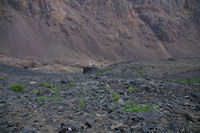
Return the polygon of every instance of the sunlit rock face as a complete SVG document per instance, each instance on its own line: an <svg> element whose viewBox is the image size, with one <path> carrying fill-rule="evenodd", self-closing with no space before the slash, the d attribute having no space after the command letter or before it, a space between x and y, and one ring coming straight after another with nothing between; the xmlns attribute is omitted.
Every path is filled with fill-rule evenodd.
<svg viewBox="0 0 200 133"><path fill-rule="evenodd" d="M60 60L71 63L78 62L81 64L92 59L113 62L124 60L159 60L172 57L175 58L182 58L195 57L199 56L200 47L199 43L200 39L200 2L197 0L2 0L0 3L0 53L7 56L41 60Z"/></svg>

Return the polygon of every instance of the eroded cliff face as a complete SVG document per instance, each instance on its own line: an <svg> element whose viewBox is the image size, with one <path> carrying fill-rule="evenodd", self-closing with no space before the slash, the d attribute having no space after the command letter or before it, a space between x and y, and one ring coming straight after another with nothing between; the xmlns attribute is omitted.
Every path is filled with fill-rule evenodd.
<svg viewBox="0 0 200 133"><path fill-rule="evenodd" d="M5 0L1 1L0 16L0 53L10 56L44 60L44 59L53 60L63 60L71 62L80 62L80 64L91 59L106 60L114 62L121 60L155 60L168 58L172 57L177 58L195 57L199 56L200 46L200 2L197 0Z"/></svg>

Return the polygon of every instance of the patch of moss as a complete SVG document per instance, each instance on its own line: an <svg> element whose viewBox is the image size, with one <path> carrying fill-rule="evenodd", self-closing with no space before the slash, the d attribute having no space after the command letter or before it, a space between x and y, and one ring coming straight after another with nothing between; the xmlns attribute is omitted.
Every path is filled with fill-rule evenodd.
<svg viewBox="0 0 200 133"><path fill-rule="evenodd" d="M112 94L113 99L116 101L119 99L120 99L120 95L116 93Z"/></svg>
<svg viewBox="0 0 200 133"><path fill-rule="evenodd" d="M20 84L14 84L10 86L10 90L11 89L14 91L23 91L24 90L24 86Z"/></svg>
<svg viewBox="0 0 200 133"><path fill-rule="evenodd" d="M149 111L154 109L152 105L148 105L144 104L145 105L141 104L137 104L139 105L125 105L123 108L124 111L137 112L144 112Z"/></svg>
<svg viewBox="0 0 200 133"><path fill-rule="evenodd" d="M129 87L128 89L129 91L133 91L137 89L133 87Z"/></svg>
<svg viewBox="0 0 200 133"><path fill-rule="evenodd" d="M3 77L0 77L0 81L3 81L7 79Z"/></svg>
<svg viewBox="0 0 200 133"><path fill-rule="evenodd" d="M95 72L95 74L99 74L110 71L112 69L101 69L103 70L99 70Z"/></svg>
<svg viewBox="0 0 200 133"><path fill-rule="evenodd" d="M42 87L53 88L49 83L43 82L41 85Z"/></svg>

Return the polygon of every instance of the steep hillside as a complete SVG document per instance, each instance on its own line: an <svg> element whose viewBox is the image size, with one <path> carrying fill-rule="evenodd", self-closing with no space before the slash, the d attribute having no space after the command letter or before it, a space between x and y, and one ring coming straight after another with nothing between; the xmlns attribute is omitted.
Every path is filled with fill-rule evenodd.
<svg viewBox="0 0 200 133"><path fill-rule="evenodd" d="M200 25L200 2L196 0L112 0L29 0L1 0L0 5L0 54L12 57L17 57L25 59L32 59L42 61L57 61L69 64L88 64L91 59L99 61L103 61L114 62L122 60L157 60L169 58L184 58L200 56Z"/></svg>

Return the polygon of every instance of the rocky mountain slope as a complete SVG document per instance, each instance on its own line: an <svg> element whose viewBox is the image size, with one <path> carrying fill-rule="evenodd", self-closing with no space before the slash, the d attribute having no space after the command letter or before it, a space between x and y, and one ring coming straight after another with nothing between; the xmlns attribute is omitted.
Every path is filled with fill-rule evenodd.
<svg viewBox="0 0 200 133"><path fill-rule="evenodd" d="M121 133L125 132L140 133L146 132L187 133L198 133L200 130L200 70L200 59L194 59L192 60L169 61L159 62L138 62L120 63L92 73L84 74L64 74L48 74L0 64L0 132L3 133L53 133L98 132Z"/></svg>
<svg viewBox="0 0 200 133"><path fill-rule="evenodd" d="M197 0L94 0L10 0L0 0L0 54L6 56L31 60L44 61L42 62L58 61L67 64L88 64L91 59L99 61L110 62L114 62L122 60L157 60L169 58L182 58L195 57L199 56L200 46L200 2Z"/></svg>

